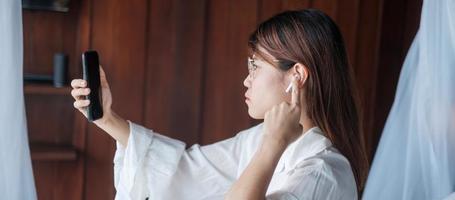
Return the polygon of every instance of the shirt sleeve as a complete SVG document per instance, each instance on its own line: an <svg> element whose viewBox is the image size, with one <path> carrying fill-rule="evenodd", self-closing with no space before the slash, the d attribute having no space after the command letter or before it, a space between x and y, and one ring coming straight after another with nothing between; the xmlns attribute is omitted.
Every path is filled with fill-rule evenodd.
<svg viewBox="0 0 455 200"><path fill-rule="evenodd" d="M150 166L150 171L164 175L169 175L174 172L180 157L185 148L185 143L157 134L152 131L128 121L130 129L130 131L126 148L117 142L117 149L114 158L114 184L117 191L116 199L145 199L147 195L147 178L143 168L147 154L154 164Z"/></svg>
<svg viewBox="0 0 455 200"><path fill-rule="evenodd" d="M304 162L294 169L288 171L289 177L280 189L271 193L266 196L266 200L323 200L327 199L338 200L354 200L358 199L355 186L355 181L346 177L353 177L351 176L347 176L342 173L351 173L349 166L332 166L322 159L311 159ZM353 188L345 188L347 187L355 187Z"/></svg>
<svg viewBox="0 0 455 200"><path fill-rule="evenodd" d="M206 146L194 145L191 148L185 149L186 145L183 142L161 135L129 121L130 133L126 148L117 142L117 149L114 158L114 183L117 191L116 199L165 199L203 199L203 197L216 196L222 196L233 181L235 181L238 168L239 157L241 150L241 134L226 140Z"/></svg>

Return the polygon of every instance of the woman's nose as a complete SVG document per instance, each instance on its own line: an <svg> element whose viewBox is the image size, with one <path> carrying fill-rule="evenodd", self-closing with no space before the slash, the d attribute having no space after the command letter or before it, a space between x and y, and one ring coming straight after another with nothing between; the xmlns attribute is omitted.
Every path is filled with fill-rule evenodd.
<svg viewBox="0 0 455 200"><path fill-rule="evenodd" d="M250 81L250 77L251 76L247 75L243 82L244 86L248 88L249 88L251 84Z"/></svg>

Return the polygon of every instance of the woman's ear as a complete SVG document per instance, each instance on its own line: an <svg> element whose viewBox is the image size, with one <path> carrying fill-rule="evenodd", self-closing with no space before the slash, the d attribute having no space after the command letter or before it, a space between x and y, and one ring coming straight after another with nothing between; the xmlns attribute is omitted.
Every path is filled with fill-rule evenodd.
<svg viewBox="0 0 455 200"><path fill-rule="evenodd" d="M308 78L309 74L308 68L304 65L300 63L297 63L292 67L291 72L291 76L297 76L298 74L299 79L298 84L299 88L303 86Z"/></svg>

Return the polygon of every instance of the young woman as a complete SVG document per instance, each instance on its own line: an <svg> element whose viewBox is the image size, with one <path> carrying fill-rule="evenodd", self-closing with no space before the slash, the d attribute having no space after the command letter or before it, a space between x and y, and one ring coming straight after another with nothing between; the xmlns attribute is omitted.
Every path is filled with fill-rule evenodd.
<svg viewBox="0 0 455 200"><path fill-rule="evenodd" d="M362 189L368 166L367 159L361 140L360 124L354 96L353 82L344 44L340 31L332 20L319 10L304 10L302 11L288 11L277 15L260 24L250 38L251 56L248 60L249 75L244 79L244 84L247 89L245 95L249 115L256 119L264 119L263 123L241 132L234 137L211 145L203 146L195 145L185 150L185 143L167 137L129 121L123 119L111 110L112 99L105 73L101 72L104 115L102 119L95 121L95 124L112 136L117 142L117 150L114 160L116 199L151 199L174 200L187 199L191 200L208 199L282 199L291 200L314 199L358 199L358 191ZM81 98L90 92L83 80L76 79L72 81L73 88L72 95L76 99L74 106L85 115L86 109L90 102ZM290 84L292 89L290 93L286 92Z"/></svg>

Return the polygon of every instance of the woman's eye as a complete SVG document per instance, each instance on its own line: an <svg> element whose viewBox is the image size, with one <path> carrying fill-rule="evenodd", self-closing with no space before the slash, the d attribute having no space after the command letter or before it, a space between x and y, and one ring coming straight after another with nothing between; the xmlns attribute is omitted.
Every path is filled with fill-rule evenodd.
<svg viewBox="0 0 455 200"><path fill-rule="evenodd" d="M254 67L256 69L260 68L261 67L257 64L255 64Z"/></svg>

